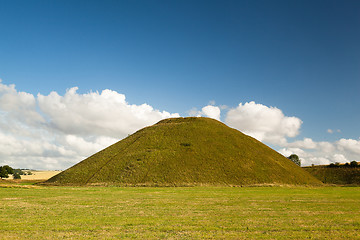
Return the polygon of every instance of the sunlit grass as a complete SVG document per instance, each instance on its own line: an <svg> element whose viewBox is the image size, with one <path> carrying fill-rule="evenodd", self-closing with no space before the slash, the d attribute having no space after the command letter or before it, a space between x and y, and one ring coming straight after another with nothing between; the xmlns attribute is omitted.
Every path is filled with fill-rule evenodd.
<svg viewBox="0 0 360 240"><path fill-rule="evenodd" d="M354 239L359 238L360 225L360 188L354 187L350 188L330 187L313 188L297 187L249 187L245 188L215 187L167 188L132 188L104 187L54 187L22 186L11 188L0 188L0 210L3 218L0 224L1 239L58 239L62 238L83 239L87 238L100 239L128 238L151 239L246 239L252 238L267 239L304 239L308 238L323 239Z"/></svg>

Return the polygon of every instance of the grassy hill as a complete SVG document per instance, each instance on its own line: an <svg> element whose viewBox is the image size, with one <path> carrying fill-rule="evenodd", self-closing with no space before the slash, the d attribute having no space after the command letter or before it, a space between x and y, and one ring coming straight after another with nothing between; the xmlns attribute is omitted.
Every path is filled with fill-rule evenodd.
<svg viewBox="0 0 360 240"><path fill-rule="evenodd" d="M174 118L163 120L152 126L141 129L132 135L97 153L72 167L48 180L45 184L68 185L102 184L109 185L181 186L192 185L241 185L264 184L321 184L321 182L298 166L280 154L258 141L216 120L207 118L192 118Z"/></svg>
<svg viewBox="0 0 360 240"><path fill-rule="evenodd" d="M332 184L348 185L349 184L356 185L360 185L360 168L348 168L342 167L332 168L324 166L316 166L312 167L304 167L303 169L305 170L323 182L323 183Z"/></svg>

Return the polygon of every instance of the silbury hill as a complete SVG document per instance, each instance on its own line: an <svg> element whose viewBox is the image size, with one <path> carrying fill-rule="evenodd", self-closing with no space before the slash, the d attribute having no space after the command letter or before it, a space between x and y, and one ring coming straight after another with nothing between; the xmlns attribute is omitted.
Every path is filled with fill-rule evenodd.
<svg viewBox="0 0 360 240"><path fill-rule="evenodd" d="M191 118L173 118L163 120L152 126L144 128L122 140L95 154L48 180L43 184L60 185L86 185L155 186L182 186L205 185L246 185L269 184L289 184L293 185L322 184L316 178L277 152L253 138L233 129L214 119L189 117Z"/></svg>

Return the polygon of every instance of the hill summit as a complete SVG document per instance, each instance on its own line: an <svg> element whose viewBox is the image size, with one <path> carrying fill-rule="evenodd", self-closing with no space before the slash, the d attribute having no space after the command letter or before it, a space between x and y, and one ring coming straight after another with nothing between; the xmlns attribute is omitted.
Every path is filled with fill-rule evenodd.
<svg viewBox="0 0 360 240"><path fill-rule="evenodd" d="M48 180L45 184L66 185L83 185L90 184L146 186L177 186L200 185L241 185L264 184L320 184L320 181L315 178L298 166L277 152L255 139L227 126L219 121L213 119L200 117L189 117L187 118L173 118L163 120L152 126L144 128L116 143L95 154Z"/></svg>

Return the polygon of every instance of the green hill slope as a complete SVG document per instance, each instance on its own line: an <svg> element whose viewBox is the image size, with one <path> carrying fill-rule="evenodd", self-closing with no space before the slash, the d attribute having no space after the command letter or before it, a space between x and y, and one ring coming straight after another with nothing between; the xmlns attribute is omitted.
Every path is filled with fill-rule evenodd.
<svg viewBox="0 0 360 240"><path fill-rule="evenodd" d="M303 169L305 170L320 180L324 183L331 184L336 184L345 185L349 184L354 185L360 185L360 168L333 168L317 166L313 166L315 167L304 167Z"/></svg>
<svg viewBox="0 0 360 240"><path fill-rule="evenodd" d="M99 184L178 186L185 185L239 185L262 184L320 184L321 182L280 154L258 141L213 119L205 118L174 118L163 120L152 126L144 128L130 136L99 152L61 173L48 180L45 184L70 185Z"/></svg>

